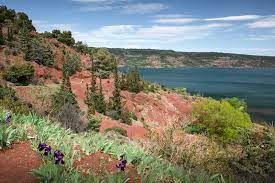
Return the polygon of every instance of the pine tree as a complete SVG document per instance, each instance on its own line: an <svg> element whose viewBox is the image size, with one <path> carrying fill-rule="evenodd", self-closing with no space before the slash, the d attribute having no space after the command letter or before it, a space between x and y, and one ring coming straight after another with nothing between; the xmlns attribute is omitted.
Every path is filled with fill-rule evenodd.
<svg viewBox="0 0 275 183"><path fill-rule="evenodd" d="M0 45L4 45L5 42L2 30L2 26L0 29Z"/></svg>
<svg viewBox="0 0 275 183"><path fill-rule="evenodd" d="M100 77L100 82L99 93L97 94L96 101L96 110L100 113L105 114L106 110L106 105L103 93L102 84L102 80Z"/></svg>
<svg viewBox="0 0 275 183"><path fill-rule="evenodd" d="M11 27L8 27L8 35L7 39L10 43L11 42L13 41L13 31Z"/></svg>
<svg viewBox="0 0 275 183"><path fill-rule="evenodd" d="M91 72L92 76L91 87L89 88L87 84L87 87L85 103L87 104L88 108L88 116L90 116L94 115L96 110L95 106L96 94L97 87L96 86L96 77L94 73L94 65L92 56L89 57L91 57L92 65L92 70Z"/></svg>
<svg viewBox="0 0 275 183"><path fill-rule="evenodd" d="M129 91L133 92L138 93L143 90L142 82L141 79L139 71L137 67L137 66L128 74L127 81L127 86Z"/></svg>
<svg viewBox="0 0 275 183"><path fill-rule="evenodd" d="M121 98L122 98L120 94L120 84L117 68L117 64L114 69L114 74L115 90L113 92L112 102L112 106L113 110L115 110L120 117L122 112L122 107Z"/></svg>
<svg viewBox="0 0 275 183"><path fill-rule="evenodd" d="M75 94L72 92L70 80L68 76L64 73L63 74L62 83L61 87L57 93L53 95L53 100L54 110L58 111L59 110L63 109L63 108L66 104L70 104L74 106L78 112L79 108L76 98Z"/></svg>

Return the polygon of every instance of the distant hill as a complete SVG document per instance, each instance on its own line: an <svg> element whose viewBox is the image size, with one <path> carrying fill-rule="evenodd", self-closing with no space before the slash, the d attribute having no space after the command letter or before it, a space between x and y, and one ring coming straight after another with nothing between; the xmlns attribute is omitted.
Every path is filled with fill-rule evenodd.
<svg viewBox="0 0 275 183"><path fill-rule="evenodd" d="M131 49L113 48L109 48L109 51L118 57L119 57L121 67L122 66L132 66L136 65L142 67L245 67L252 68L271 67L275 67L275 57L269 56L258 56L238 54L225 53L207 52L178 52L170 50L141 49Z"/></svg>

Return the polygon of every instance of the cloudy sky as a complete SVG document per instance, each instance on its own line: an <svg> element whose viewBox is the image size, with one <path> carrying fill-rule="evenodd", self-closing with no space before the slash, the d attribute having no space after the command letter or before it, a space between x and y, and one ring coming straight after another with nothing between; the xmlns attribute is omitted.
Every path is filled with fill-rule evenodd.
<svg viewBox="0 0 275 183"><path fill-rule="evenodd" d="M106 47L139 48L173 49L179 51L199 51L229 52L262 55L275 55L275 0L0 0L0 5L6 5L10 8L28 13L39 32L48 31L54 29L71 30L75 38L84 42L91 46Z"/></svg>

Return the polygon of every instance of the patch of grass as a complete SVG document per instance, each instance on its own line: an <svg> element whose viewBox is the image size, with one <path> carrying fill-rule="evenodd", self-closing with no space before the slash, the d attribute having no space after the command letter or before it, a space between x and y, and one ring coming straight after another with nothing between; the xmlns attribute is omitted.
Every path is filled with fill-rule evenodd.
<svg viewBox="0 0 275 183"><path fill-rule="evenodd" d="M105 134L106 133L110 131L113 131L119 134L127 137L127 131L125 129L118 127L114 127L110 128L108 128L105 130Z"/></svg>

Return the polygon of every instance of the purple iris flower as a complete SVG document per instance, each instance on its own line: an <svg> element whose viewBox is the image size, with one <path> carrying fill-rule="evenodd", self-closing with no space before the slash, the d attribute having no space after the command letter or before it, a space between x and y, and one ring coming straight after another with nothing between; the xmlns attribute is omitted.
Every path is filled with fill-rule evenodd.
<svg viewBox="0 0 275 183"><path fill-rule="evenodd" d="M44 155L46 156L50 153L51 155L51 150L52 150L51 146L49 146L45 148L44 151Z"/></svg>
<svg viewBox="0 0 275 183"><path fill-rule="evenodd" d="M39 148L39 151L45 150L44 149L48 146L44 143L39 143L38 150Z"/></svg>
<svg viewBox="0 0 275 183"><path fill-rule="evenodd" d="M115 166L118 168L122 171L124 171L126 167L127 161L125 160L121 160L119 164Z"/></svg>
<svg viewBox="0 0 275 183"><path fill-rule="evenodd" d="M11 120L11 116L12 118L11 114L9 114L7 115L5 120L6 124L10 124Z"/></svg>
<svg viewBox="0 0 275 183"><path fill-rule="evenodd" d="M60 164L58 163L64 164L65 163L63 159L64 158L64 154L58 150L57 149L54 153L55 160L55 164Z"/></svg>

